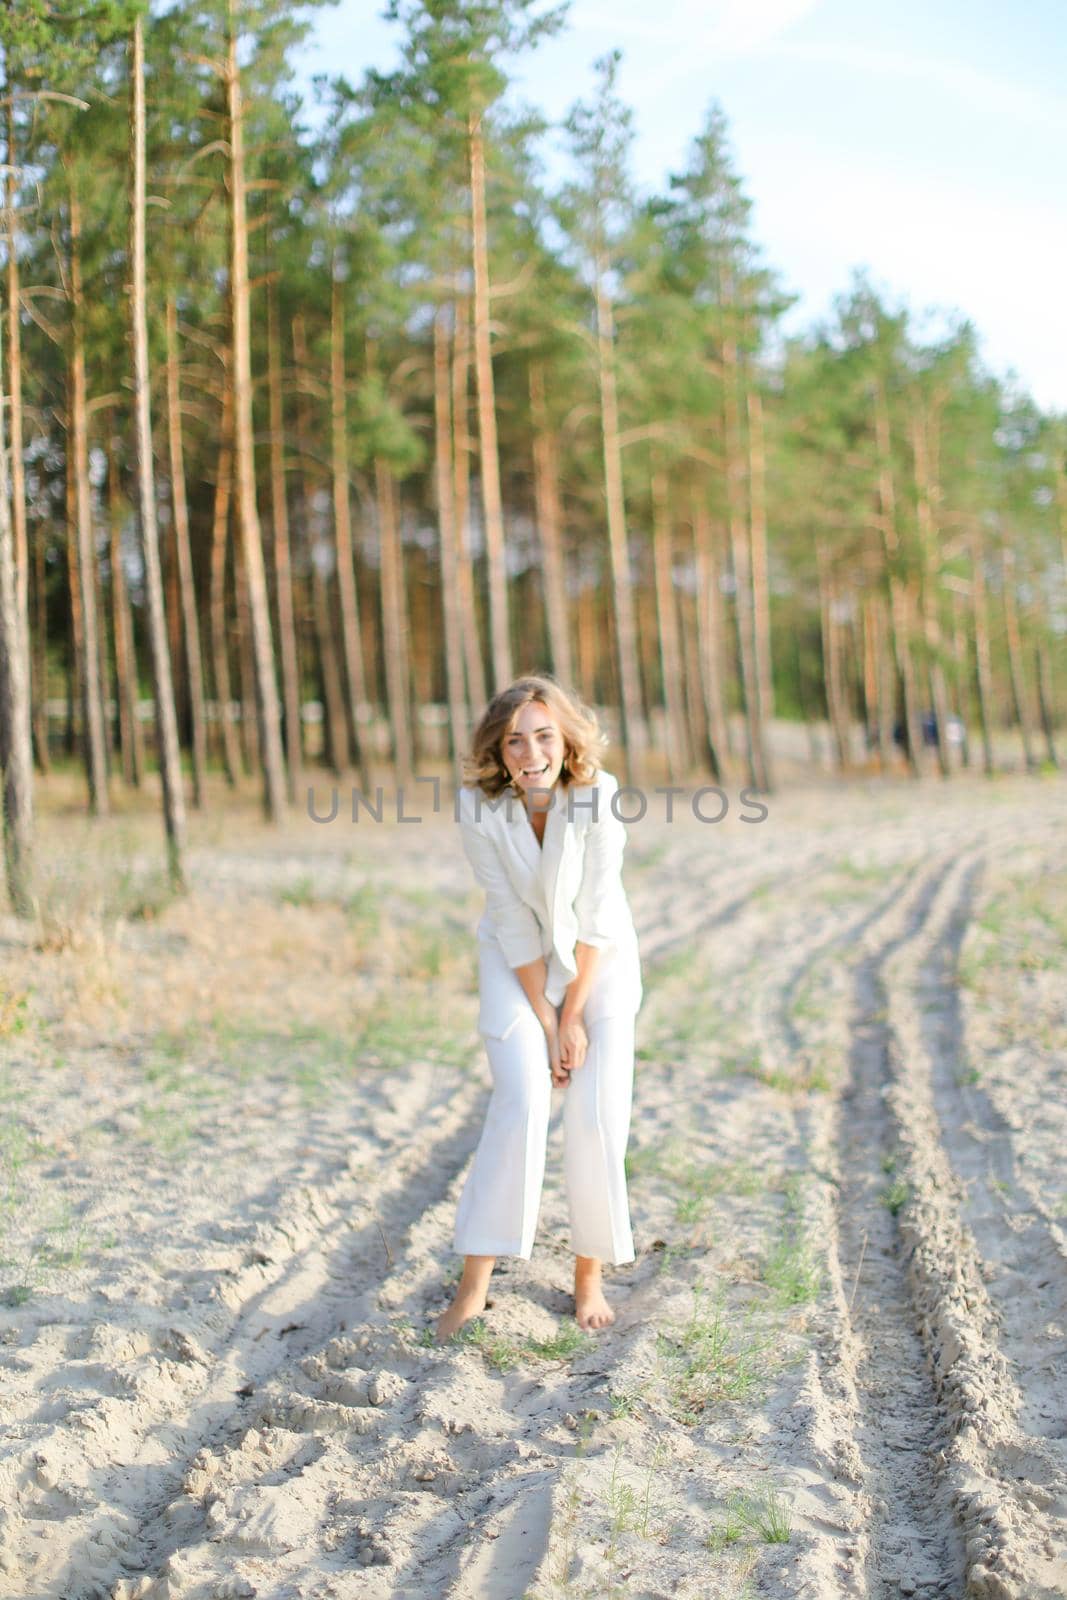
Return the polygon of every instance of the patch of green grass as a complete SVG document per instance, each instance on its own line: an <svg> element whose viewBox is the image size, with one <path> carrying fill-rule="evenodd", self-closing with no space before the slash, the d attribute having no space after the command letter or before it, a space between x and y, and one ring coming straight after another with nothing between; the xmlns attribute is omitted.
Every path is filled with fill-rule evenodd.
<svg viewBox="0 0 1067 1600"><path fill-rule="evenodd" d="M910 1191L907 1182L901 1177L895 1177L882 1193L881 1200L892 1216L896 1217L907 1202Z"/></svg>
<svg viewBox="0 0 1067 1600"><path fill-rule="evenodd" d="M0 1118L0 1215L13 1215L24 1197L24 1187L20 1175L25 1164L45 1154L47 1147L36 1137L31 1136L22 1122L13 1117ZM21 1095L12 1094L8 1098L21 1098Z"/></svg>
<svg viewBox="0 0 1067 1600"><path fill-rule="evenodd" d="M103 906L104 915L125 920L153 920L177 898L176 891L164 867L136 868L127 866L118 868L109 880Z"/></svg>
<svg viewBox="0 0 1067 1600"><path fill-rule="evenodd" d="M619 1420L633 1415L640 1404L645 1403L647 1385L642 1385L635 1388L624 1390L612 1390L609 1394L609 1415L611 1420Z"/></svg>
<svg viewBox="0 0 1067 1600"><path fill-rule="evenodd" d="M739 1497L735 1497L725 1504L720 1520L713 1524L705 1539L706 1548L717 1554L743 1541L749 1526L739 1512L738 1501Z"/></svg>
<svg viewBox="0 0 1067 1600"><path fill-rule="evenodd" d="M675 979L690 979L697 975L702 955L697 943L687 940L673 948L649 958L643 966L643 974L650 988L656 989Z"/></svg>
<svg viewBox="0 0 1067 1600"><path fill-rule="evenodd" d="M620 1533L634 1532L643 1538L661 1537L662 1515L652 1499L652 1482L656 1469L661 1465L664 1454L662 1446L656 1450L646 1472L644 1482L639 1490L622 1478L620 1471L622 1447L618 1446L613 1455L612 1472L605 1498L611 1532L614 1537ZM655 1515L657 1520L650 1530L650 1519Z"/></svg>
<svg viewBox="0 0 1067 1600"><path fill-rule="evenodd" d="M479 1350L489 1364L499 1371L504 1372L512 1369L520 1364L522 1351L517 1342L490 1330L481 1318L476 1317L467 1322L453 1335L450 1341Z"/></svg>
<svg viewBox="0 0 1067 1600"><path fill-rule="evenodd" d="M423 1056L456 1067L464 1065L469 1054L469 1048L458 1030L443 1025L440 998L429 985L425 992L405 993L401 1003L394 990L378 998L357 1025L350 1050L354 1063L392 1068L409 1064L413 1057Z"/></svg>
<svg viewBox="0 0 1067 1600"><path fill-rule="evenodd" d="M708 1407L721 1401L744 1400L759 1390L771 1367L771 1339L765 1335L756 1335L746 1319L739 1325L730 1326L721 1300L706 1312L702 1302L702 1290L694 1289L694 1310L689 1320L671 1333L664 1331L657 1333L656 1350L664 1364L672 1414L687 1426L698 1422Z"/></svg>
<svg viewBox="0 0 1067 1600"><path fill-rule="evenodd" d="M675 1192L675 1219L684 1226L691 1226L705 1219L718 1195L725 1193L741 1196L750 1196L763 1192L769 1180L752 1165L742 1161L726 1163L695 1162L685 1158L685 1140L672 1140L627 1151L624 1164L628 1181L635 1183L651 1176Z"/></svg>
<svg viewBox="0 0 1067 1600"><path fill-rule="evenodd" d="M427 979L440 977L451 964L456 947L455 940L432 928L421 928L408 935L408 956L407 971L412 978Z"/></svg>
<svg viewBox="0 0 1067 1600"><path fill-rule="evenodd" d="M359 937L369 940L376 938L381 932L383 912L380 893L374 884L366 883L356 888L348 897L344 905L345 915L354 933Z"/></svg>
<svg viewBox="0 0 1067 1600"><path fill-rule="evenodd" d="M762 1280L771 1288L779 1306L786 1307L806 1303L817 1298L822 1282L822 1268L815 1245L806 1232L804 1218L804 1189L807 1175L792 1172L786 1176L781 1185L784 1202L784 1212L779 1239L763 1261Z"/></svg>
<svg viewBox="0 0 1067 1600"><path fill-rule="evenodd" d="M548 1339L540 1340L530 1337L521 1342L523 1351L549 1360L567 1360L575 1354L588 1348L588 1339L575 1320L568 1320L561 1325L557 1333Z"/></svg>
<svg viewBox="0 0 1067 1600"><path fill-rule="evenodd" d="M750 1077L780 1092L791 1095L828 1091L831 1086L829 1076L823 1067L812 1063L800 1062L788 1068L777 1068L766 1065L758 1051L750 1051L723 1060L722 1069L725 1076L741 1075Z"/></svg>
<svg viewBox="0 0 1067 1600"><path fill-rule="evenodd" d="M843 858L835 863L835 871L840 876L848 878L855 882L883 882L891 878L896 868L894 864L876 863L859 864L850 858Z"/></svg>
<svg viewBox="0 0 1067 1600"><path fill-rule="evenodd" d="M34 1022L29 1009L29 991L21 991L4 994L0 993L0 1038L12 1039L27 1034Z"/></svg>
<svg viewBox="0 0 1067 1600"><path fill-rule="evenodd" d="M661 863L667 855L667 842L662 840L654 844L644 853L637 848L627 852L629 861L634 871L640 873L650 870Z"/></svg>
<svg viewBox="0 0 1067 1600"><path fill-rule="evenodd" d="M739 1513L746 1524L753 1531L767 1544L784 1544L790 1541L792 1526L792 1507L780 1493L773 1489L768 1489L741 1499Z"/></svg>
<svg viewBox="0 0 1067 1600"><path fill-rule="evenodd" d="M68 1243L47 1242L40 1247L35 1256L35 1262L44 1268L77 1267L83 1263L86 1257L90 1237L83 1229L79 1229Z"/></svg>
<svg viewBox="0 0 1067 1600"><path fill-rule="evenodd" d="M47 1146L40 1140L30 1134L22 1123L12 1118L0 1119L0 1170L13 1178L27 1162L38 1158L46 1152Z"/></svg>
<svg viewBox="0 0 1067 1600"><path fill-rule="evenodd" d="M310 874L303 874L279 890L277 897L279 903L303 907L308 907L320 903L314 881Z"/></svg>
<svg viewBox="0 0 1067 1600"><path fill-rule="evenodd" d="M975 951L965 950L961 955L958 962L955 976L956 986L970 990L979 991L982 986L982 980L988 977L990 963L988 958L981 956Z"/></svg>
<svg viewBox="0 0 1067 1600"><path fill-rule="evenodd" d="M768 1545L789 1543L792 1527L792 1511L790 1503L776 1489L770 1488L753 1493L736 1493L726 1502L720 1517L706 1536L705 1543L708 1549L718 1552L740 1543L753 1534Z"/></svg>
<svg viewBox="0 0 1067 1600"><path fill-rule="evenodd" d="M826 1016L827 1008L825 1003L816 999L816 993L820 981L817 974L811 974L794 994L789 1010L791 1017L797 1020L805 1019L817 1020Z"/></svg>
<svg viewBox="0 0 1067 1600"><path fill-rule="evenodd" d="M783 1235L763 1263L762 1276L764 1281L772 1290L779 1305L790 1306L810 1302L816 1298L821 1287L822 1275L821 1266L809 1241L798 1231L789 1229Z"/></svg>
<svg viewBox="0 0 1067 1600"><path fill-rule="evenodd" d="M546 1339L527 1338L517 1339L492 1332L481 1317L476 1317L464 1324L452 1338L457 1342L478 1348L490 1365L500 1371L509 1371L528 1360L566 1361L589 1348L588 1338L573 1319L564 1320L554 1335Z"/></svg>

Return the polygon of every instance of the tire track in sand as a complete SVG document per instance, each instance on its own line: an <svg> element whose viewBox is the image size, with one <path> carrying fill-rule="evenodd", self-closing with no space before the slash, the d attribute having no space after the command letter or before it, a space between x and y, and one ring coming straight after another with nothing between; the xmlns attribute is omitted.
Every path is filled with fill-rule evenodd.
<svg viewBox="0 0 1067 1600"><path fill-rule="evenodd" d="M8 1547L6 1573L20 1584L7 1590L0 1577L0 1594L62 1596L62 1600L94 1600L184 1593L182 1550L208 1534L203 1491L218 1453L246 1434L261 1414L264 1390L326 1346L352 1316L369 1316L383 1281L382 1261L401 1248L406 1231L447 1188L475 1144L483 1112L477 1079L469 1073L427 1097L420 1091L412 1138L377 1168L377 1183L367 1186L365 1167L340 1171L330 1183L299 1187L306 1203L279 1200L279 1210L293 1212L298 1228L284 1221L238 1276L219 1281L228 1326L208 1351L199 1341L179 1340L180 1384L156 1385L129 1402L117 1398L104 1403L109 1415L88 1413L84 1447L92 1498L83 1511L51 1525L48 1552L34 1539ZM5 1478L48 1486L49 1454L32 1435L26 1460L5 1462ZM120 1428L113 1410L120 1405L130 1410ZM115 1461L115 1438L122 1439L123 1460ZM340 1232L354 1212L361 1220ZM347 1418L358 1429L361 1417Z"/></svg>
<svg viewBox="0 0 1067 1600"><path fill-rule="evenodd" d="M837 1251L844 1332L840 1354L855 1390L854 1440L870 1502L868 1523L854 1548L869 1600L895 1600L900 1594L957 1598L963 1593L964 1553L939 1465L950 1436L927 1365L914 1314L900 1238L887 1193L897 1152L897 1129L884 1097L891 1078L886 968L894 953L921 934L939 889L952 870L953 858L920 867L895 905L863 934L853 974L848 1083L837 1111L838 1172Z"/></svg>
<svg viewBox="0 0 1067 1600"><path fill-rule="evenodd" d="M908 1160L908 1182L913 1194L903 1215L903 1233L913 1246L910 1264L913 1290L942 1405L954 1423L946 1474L966 1544L967 1594L999 1600L1059 1600L1067 1590L1067 1555L1063 1519L1067 1509L1067 1374L1059 1361L1067 1299L1062 1255L1044 1219L1013 1202L1011 1142L982 1096L969 1092L961 1074L963 1029L957 977L960 952L982 866L980 859L958 863L941 886L921 937L890 962L888 1000L893 1042L891 1107ZM976 1124L967 1114L973 1108L983 1120Z"/></svg>

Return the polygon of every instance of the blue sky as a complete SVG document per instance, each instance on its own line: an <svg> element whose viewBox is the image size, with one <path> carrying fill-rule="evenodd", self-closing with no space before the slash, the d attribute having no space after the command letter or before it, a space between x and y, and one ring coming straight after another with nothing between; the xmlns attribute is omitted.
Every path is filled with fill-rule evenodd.
<svg viewBox="0 0 1067 1600"><path fill-rule="evenodd" d="M892 6L853 0L597 0L572 0L567 28L517 65L517 92L556 121L591 88L591 61L613 45L623 50L620 90L635 112L634 172L639 185L654 190L681 164L712 100L719 100L729 122L735 161L753 205L753 233L786 287L801 297L785 324L793 332L827 313L856 266L865 266L890 298L905 300L915 312L959 310L976 323L988 364L1001 375L1013 370L1040 405L1067 410L1067 344L1062 285L1067 277L1067 97L1067 20L1060 0L896 0ZM357 81L368 64L386 68L395 58L397 30L382 20L374 0L342 0L320 12L299 63L302 74L341 71ZM550 173L562 172L562 156L546 150Z"/></svg>

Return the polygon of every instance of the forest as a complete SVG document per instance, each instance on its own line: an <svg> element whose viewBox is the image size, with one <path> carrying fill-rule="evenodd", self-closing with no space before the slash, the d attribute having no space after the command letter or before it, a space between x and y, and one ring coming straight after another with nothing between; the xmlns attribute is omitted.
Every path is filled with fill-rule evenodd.
<svg viewBox="0 0 1067 1600"><path fill-rule="evenodd" d="M762 255L723 106L713 98L681 168L649 196L632 179L633 119L618 90L619 52L603 54L566 120L567 179L545 178L545 119L507 94L516 65L567 17L532 0L388 0L401 50L395 68L298 87L293 62L317 9L269 0L22 0L0 12L3 72L2 446L0 450L0 729L7 879L14 909L32 906L33 792L60 765L83 766L88 813L106 815L116 784L137 788L158 768L171 871L180 877L186 806L205 807L209 774L260 785L265 817L280 821L317 772L404 784L425 761L457 761L488 695L519 671L548 670L611 715L628 781L647 771L774 789L771 721L826 722L838 771L995 772L997 731L1013 730L1026 771L1056 767L1067 649L1067 421L983 365L977 328L955 311L934 338L858 271L825 321L796 336L780 330L793 299Z"/></svg>

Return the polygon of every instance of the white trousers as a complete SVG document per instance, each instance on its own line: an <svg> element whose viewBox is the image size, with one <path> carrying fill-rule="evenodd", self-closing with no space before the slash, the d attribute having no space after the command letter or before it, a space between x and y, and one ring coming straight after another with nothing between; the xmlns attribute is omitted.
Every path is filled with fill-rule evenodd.
<svg viewBox="0 0 1067 1600"><path fill-rule="evenodd" d="M621 1264L635 1260L624 1166L632 1103L636 1019L633 1014L606 1015L587 1023L588 1048L584 1064L572 1072L567 1086L556 1089L551 1083L547 1038L529 1004L505 1038L483 1035L494 1082L482 1134L457 1206L453 1249L459 1254L531 1257L540 1207L547 1148L547 1131L556 1096L563 1096L564 1170L573 1253Z"/></svg>

